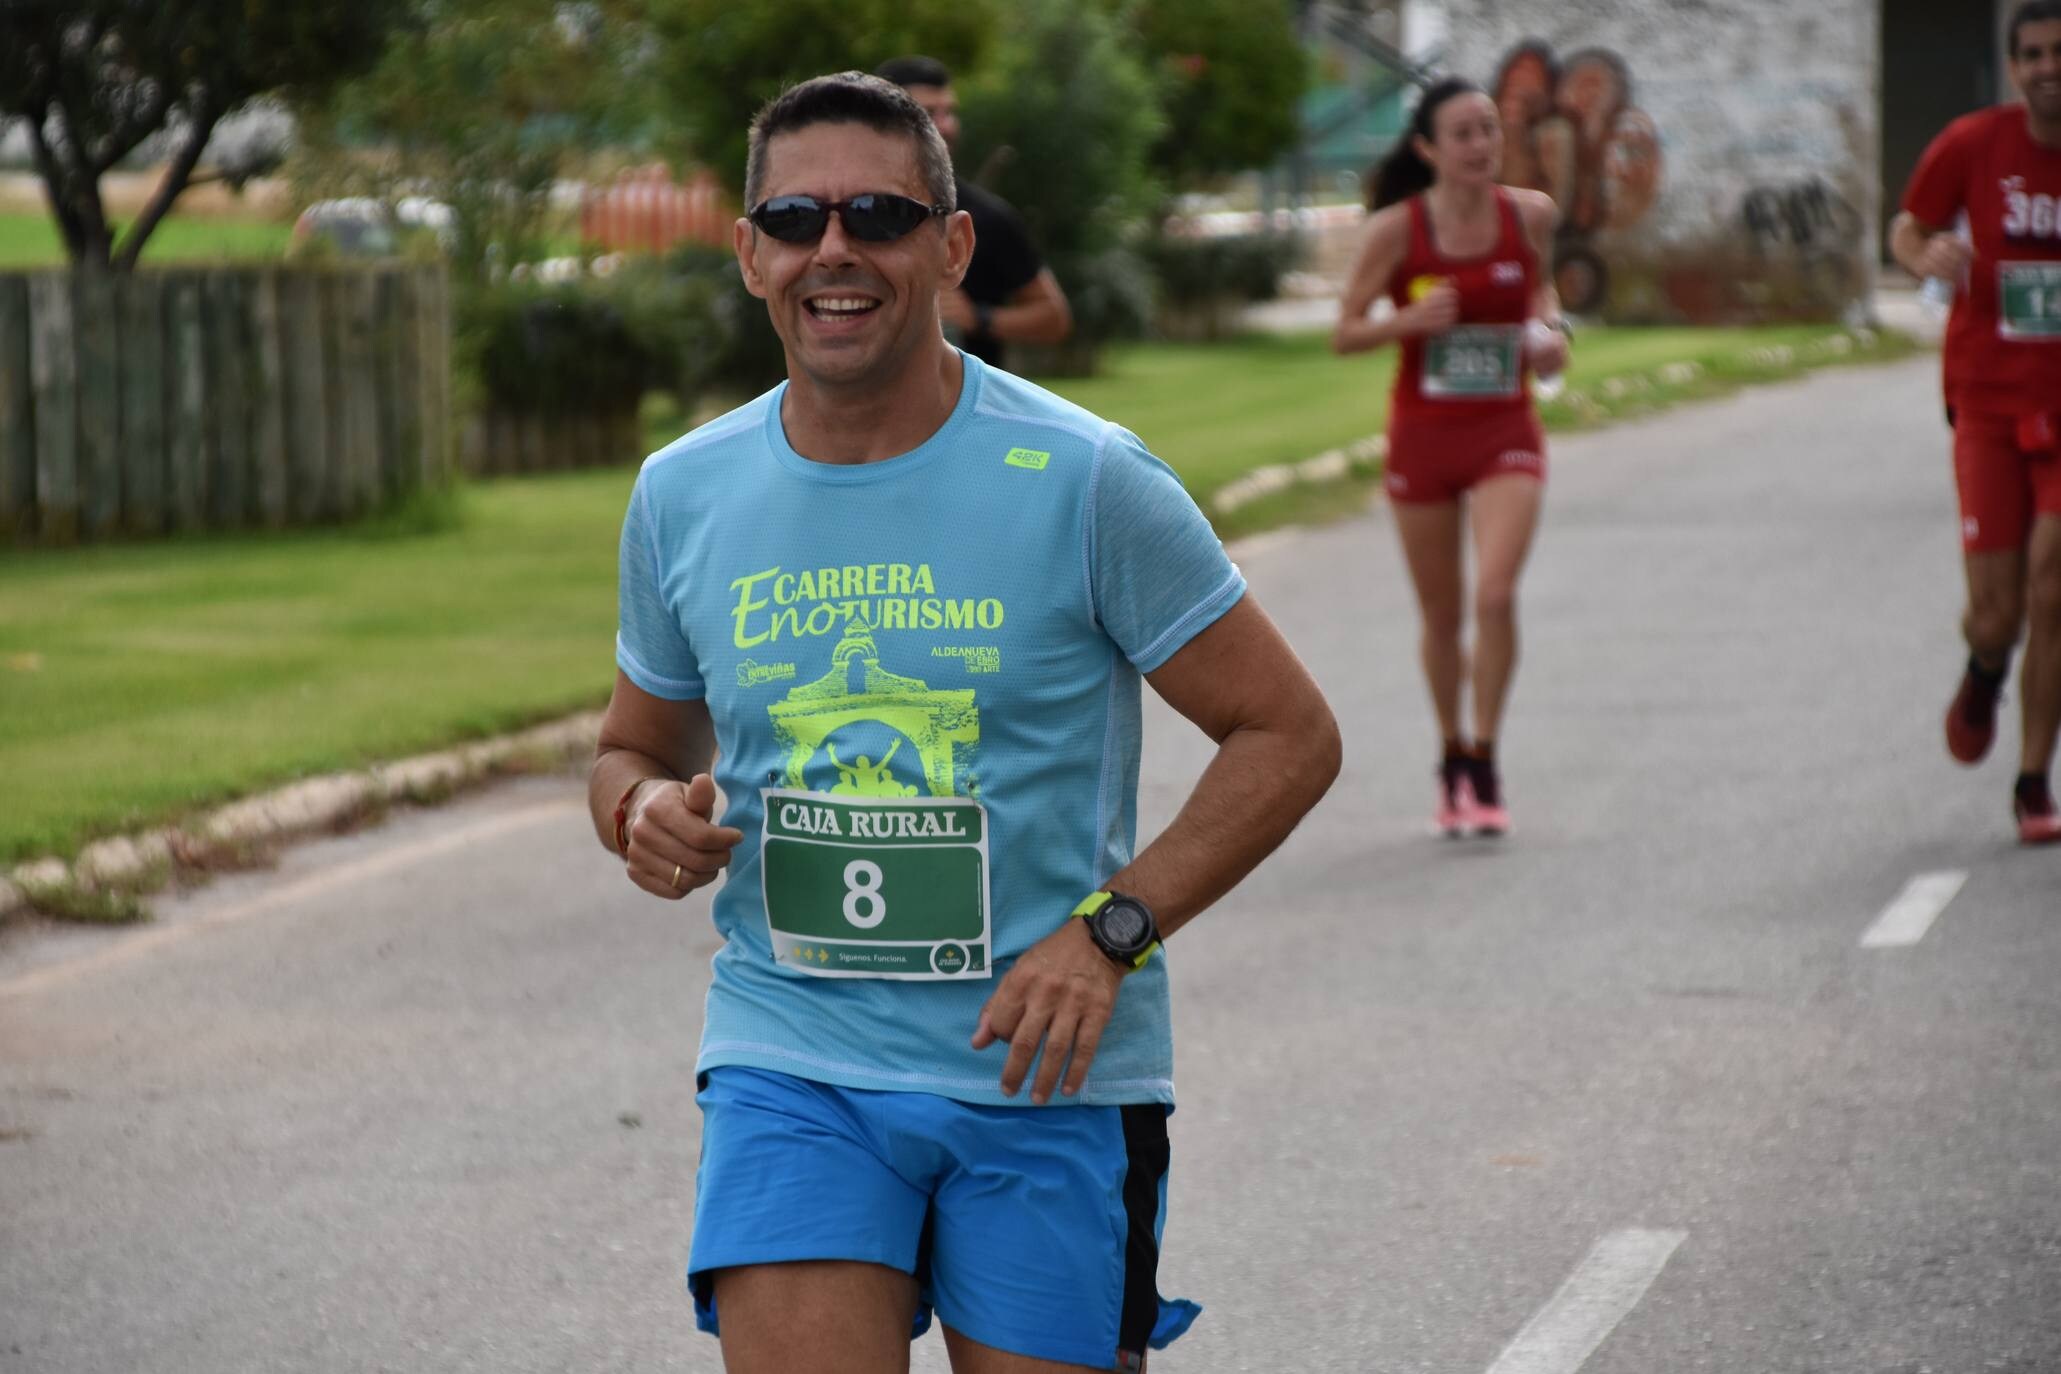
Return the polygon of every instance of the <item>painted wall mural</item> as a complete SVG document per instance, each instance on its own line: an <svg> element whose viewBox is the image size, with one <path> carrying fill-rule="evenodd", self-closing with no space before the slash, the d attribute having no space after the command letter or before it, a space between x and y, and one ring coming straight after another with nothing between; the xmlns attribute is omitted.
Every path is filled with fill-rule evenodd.
<svg viewBox="0 0 2061 1374"><path fill-rule="evenodd" d="M1596 311L1609 299L1609 269L1596 243L1599 234L1632 228L1649 214L1660 194L1663 170L1661 138L1655 121L1635 105L1630 67L1618 53L1601 47L1582 48L1561 60L1549 44L1530 40L1512 49L1501 62L1492 92L1501 114L1506 143L1501 181L1549 193L1562 209L1563 221L1555 252L1554 277L1565 306L1578 314Z"/></svg>
<svg viewBox="0 0 2061 1374"><path fill-rule="evenodd" d="M1881 186L1883 0L1564 0L1532 5L1508 0L1438 0L1448 24L1445 65L1483 80L1502 111L1506 143L1505 180L1552 194L1566 218L1555 254L1555 279L1569 306L1618 324L1720 324L1860 318L1872 308L1882 201L1898 189ZM1907 0L1917 8L1988 7L1992 0Z"/></svg>

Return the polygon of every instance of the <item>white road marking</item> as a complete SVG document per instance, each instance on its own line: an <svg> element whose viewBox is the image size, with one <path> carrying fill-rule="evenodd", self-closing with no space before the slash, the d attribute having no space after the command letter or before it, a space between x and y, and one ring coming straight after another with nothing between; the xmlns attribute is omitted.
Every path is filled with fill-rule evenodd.
<svg viewBox="0 0 2061 1374"><path fill-rule="evenodd" d="M1604 1236L1545 1306L1522 1329L1488 1370L1488 1374L1575 1374L1608 1335L1636 1305L1688 1233L1682 1231L1627 1229Z"/></svg>
<svg viewBox="0 0 2061 1374"><path fill-rule="evenodd" d="M1959 892L1969 876L1966 871L1950 870L1923 874L1912 878L1897 898L1886 907L1860 938L1862 948L1887 948L1914 945L1922 939L1938 916Z"/></svg>
<svg viewBox="0 0 2061 1374"><path fill-rule="evenodd" d="M127 935L89 954L39 968L0 984L0 998L25 995L129 961L172 942L269 913L338 888L428 860L500 834L585 811L584 802L556 801L534 805L488 818L439 835L398 846L306 875L189 921Z"/></svg>

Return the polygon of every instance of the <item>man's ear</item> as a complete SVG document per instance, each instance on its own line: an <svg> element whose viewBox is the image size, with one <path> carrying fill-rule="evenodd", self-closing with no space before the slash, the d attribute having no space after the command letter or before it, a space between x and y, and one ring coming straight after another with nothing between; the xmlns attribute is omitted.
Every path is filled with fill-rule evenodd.
<svg viewBox="0 0 2061 1374"><path fill-rule="evenodd" d="M947 254L944 286L950 288L958 287L970 265L975 246L976 235L970 215L961 209L948 217L945 225Z"/></svg>
<svg viewBox="0 0 2061 1374"><path fill-rule="evenodd" d="M758 244L757 231L748 219L740 217L733 223L733 249L739 263L744 283L751 294L762 299L768 295L762 278L756 268L755 257Z"/></svg>

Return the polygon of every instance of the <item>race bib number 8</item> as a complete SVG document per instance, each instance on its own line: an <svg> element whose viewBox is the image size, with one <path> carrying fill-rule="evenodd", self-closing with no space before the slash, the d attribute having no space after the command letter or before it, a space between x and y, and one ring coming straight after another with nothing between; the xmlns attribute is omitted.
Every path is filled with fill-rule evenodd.
<svg viewBox="0 0 2061 1374"><path fill-rule="evenodd" d="M2018 341L2047 341L2061 339L2061 262L2003 262L1998 265L1999 279L1999 333L2004 339Z"/></svg>
<svg viewBox="0 0 2061 1374"><path fill-rule="evenodd" d="M1461 325L1426 340L1421 391L1427 398L1457 400L1514 398L1520 394L1522 328L1514 325Z"/></svg>
<svg viewBox="0 0 2061 1374"><path fill-rule="evenodd" d="M991 977L987 818L983 806L964 798L852 798L791 789L764 789L765 824L761 862L762 888L773 957L783 968L810 976L930 980Z"/></svg>

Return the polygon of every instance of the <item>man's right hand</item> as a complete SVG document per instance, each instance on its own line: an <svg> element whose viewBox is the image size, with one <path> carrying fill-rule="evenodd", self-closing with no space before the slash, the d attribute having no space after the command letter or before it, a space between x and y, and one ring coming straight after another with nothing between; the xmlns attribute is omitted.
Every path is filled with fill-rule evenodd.
<svg viewBox="0 0 2061 1374"><path fill-rule="evenodd" d="M668 779L652 779L638 787L631 801L625 832L627 837L626 868L633 883L651 894L673 901L713 881L729 863L731 851L744 838L741 830L712 823L717 794L713 779L705 772L684 783Z"/></svg>
<svg viewBox="0 0 2061 1374"><path fill-rule="evenodd" d="M1973 260L1974 251L1971 245L1954 232L1940 232L1930 237L1919 260L1919 276L1927 278L1936 278L1958 282Z"/></svg>

